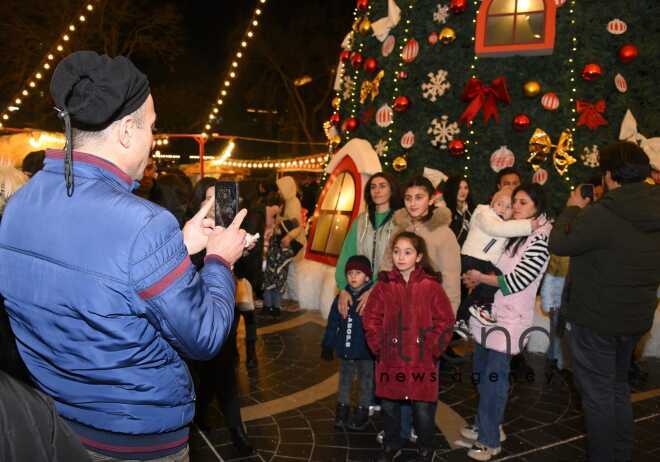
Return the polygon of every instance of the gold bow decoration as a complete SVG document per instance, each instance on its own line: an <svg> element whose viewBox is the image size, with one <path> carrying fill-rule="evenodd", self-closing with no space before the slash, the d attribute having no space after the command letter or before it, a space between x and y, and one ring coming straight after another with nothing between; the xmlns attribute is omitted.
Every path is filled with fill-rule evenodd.
<svg viewBox="0 0 660 462"><path fill-rule="evenodd" d="M367 99L370 96L372 103L379 94L380 88L380 83L385 74L384 70L380 70L374 79L370 81L368 80L364 80L361 86L360 91L360 103L363 104Z"/></svg>
<svg viewBox="0 0 660 462"><path fill-rule="evenodd" d="M530 139L529 144L529 148L530 156L527 161L532 165L534 172L538 170L554 147L555 148L552 159L556 170L562 177L568 170L569 166L577 161L571 154L574 150L572 133L569 129L565 129L561 134L557 144L553 145L550 137L544 130L537 128Z"/></svg>

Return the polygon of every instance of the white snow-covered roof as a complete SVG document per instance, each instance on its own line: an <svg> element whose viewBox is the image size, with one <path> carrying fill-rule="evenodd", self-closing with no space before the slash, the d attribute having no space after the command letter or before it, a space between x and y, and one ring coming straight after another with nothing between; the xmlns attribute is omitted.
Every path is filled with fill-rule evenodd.
<svg viewBox="0 0 660 462"><path fill-rule="evenodd" d="M368 141L364 139L354 138L343 146L340 150L336 152L326 168L327 173L332 173L337 166L346 156L350 156L361 174L371 175L382 171L382 167L378 155Z"/></svg>

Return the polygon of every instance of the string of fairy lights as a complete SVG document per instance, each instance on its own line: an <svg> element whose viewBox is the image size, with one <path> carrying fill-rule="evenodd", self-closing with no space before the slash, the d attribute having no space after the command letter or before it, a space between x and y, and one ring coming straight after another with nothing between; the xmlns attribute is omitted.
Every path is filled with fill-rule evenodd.
<svg viewBox="0 0 660 462"><path fill-rule="evenodd" d="M212 165L235 168L246 169L320 169L329 159L331 155L325 153L306 156L302 156L293 158L275 159L266 158L264 159L226 159L222 160L220 157L211 155L204 156L205 161L211 161ZM152 157L158 160L179 160L183 155L171 153L163 153L159 150L156 150ZM200 155L189 155L188 158L192 160L198 160Z"/></svg>
<svg viewBox="0 0 660 462"><path fill-rule="evenodd" d="M340 74L338 78L339 84L334 96L333 100L338 102L333 108L331 119L335 118L338 120L341 110L343 100L342 97L343 89L345 84L344 79L347 73L346 69L349 65L356 39L356 34L354 30L350 36L349 45L346 50L349 57L339 68ZM321 180L321 184L325 184L328 174L326 170L327 164L334 154L334 150L337 145L337 139L332 139L333 137L329 136L328 160L324 166L324 171ZM353 12L353 24L357 24L360 8L356 5ZM330 131L333 126L337 131L337 127L328 121L324 127L328 136ZM353 101L355 95L357 84L354 84L351 90L349 100ZM359 69L357 67L353 69L353 83L357 82L357 77ZM368 6L367 15L371 8L371 5ZM361 50L363 46L363 41L359 45ZM353 114L356 108L353 107Z"/></svg>
<svg viewBox="0 0 660 462"><path fill-rule="evenodd" d="M255 30L259 24L259 19L263 12L262 8L267 0L258 0L258 3L254 10L248 26L240 42L234 57L225 74L224 80L218 97L211 107L207 122L204 127L205 131L201 134L208 137L208 132L217 121L220 115L220 109L223 105L233 81L238 77L239 64L244 57L250 41L255 36Z"/></svg>
<svg viewBox="0 0 660 462"><path fill-rule="evenodd" d="M391 101L391 107L393 108L396 100L399 95L398 80L399 82L399 74L404 67L404 48L410 39L411 17L415 2L416 1L412 0L408 6L408 14L405 21L404 34L403 39L399 42L398 53L399 59L398 66L398 70L393 73L393 83L394 89ZM393 134L397 119L396 112L392 110L392 123L388 126L387 139L387 148L384 153L383 165L389 166L389 158L388 154L393 142Z"/></svg>
<svg viewBox="0 0 660 462"><path fill-rule="evenodd" d="M468 135L466 136L464 154L466 161L464 167L463 177L468 178L470 173L469 164L471 157L471 150L476 151L477 140L473 138L474 133L473 122L468 122L467 127ZM476 39L477 15L478 17L480 6L480 2L477 0L472 1L474 8L474 16L472 20L473 24L473 30L471 40L474 48L474 46ZM478 57L475 51L473 58L473 61L470 65L470 78L478 78L477 71ZM475 145L474 149L470 148Z"/></svg>
<svg viewBox="0 0 660 462"><path fill-rule="evenodd" d="M99 0L91 0L84 5L82 9L70 23L63 33L49 50L42 60L37 68L28 78L18 93L14 95L5 109L0 115L0 129L10 119L12 114L19 111L24 103L26 98L35 93L39 84L53 68L56 60L60 54L64 52L74 33L83 25L87 22L88 15L94 12L95 8L94 4Z"/></svg>
<svg viewBox="0 0 660 462"><path fill-rule="evenodd" d="M577 89L576 84L575 70L576 68L578 39L577 38L577 31L575 10L576 8L576 0L570 0L569 11L570 16L571 40L569 45L571 49L568 60L569 76L571 91L569 99L571 110L571 125L568 129L575 135L576 110L575 101ZM574 191L575 185L569 181L571 181L570 176L566 175L564 180L570 183L570 189Z"/></svg>

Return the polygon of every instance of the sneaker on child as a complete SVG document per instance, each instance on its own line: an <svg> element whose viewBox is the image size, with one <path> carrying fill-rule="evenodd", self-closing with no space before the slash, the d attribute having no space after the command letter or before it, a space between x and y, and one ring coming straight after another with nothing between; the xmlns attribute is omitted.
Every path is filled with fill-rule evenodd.
<svg viewBox="0 0 660 462"><path fill-rule="evenodd" d="M481 323L485 325L495 325L497 321L494 315L490 312L486 310L482 307L474 305L469 308L470 313Z"/></svg>
<svg viewBox="0 0 660 462"><path fill-rule="evenodd" d="M480 461L489 461L493 457L497 455L501 452L501 447L491 448L482 444L483 443L475 442L472 447L468 452L467 455L472 459Z"/></svg>

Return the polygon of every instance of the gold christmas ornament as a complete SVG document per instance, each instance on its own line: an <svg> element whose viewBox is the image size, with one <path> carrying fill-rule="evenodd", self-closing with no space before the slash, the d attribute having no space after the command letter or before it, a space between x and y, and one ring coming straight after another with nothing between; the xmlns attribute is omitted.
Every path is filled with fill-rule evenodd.
<svg viewBox="0 0 660 462"><path fill-rule="evenodd" d="M397 156L393 161L392 165L394 170L398 172L400 172L406 169L407 167L407 162L406 158L402 156Z"/></svg>
<svg viewBox="0 0 660 462"><path fill-rule="evenodd" d="M380 83L385 74L384 70L381 70L372 81L364 80L361 86L360 91L360 103L363 104L370 96L372 103L379 93Z"/></svg>
<svg viewBox="0 0 660 462"><path fill-rule="evenodd" d="M367 35L371 33L371 24L370 20L366 17L364 17L360 23L359 26L359 32L363 35Z"/></svg>
<svg viewBox="0 0 660 462"><path fill-rule="evenodd" d="M549 136L544 130L537 128L533 134L529 142L529 151L530 155L528 161L536 172L546 159L554 146L555 150L552 156L554 166L559 175L562 176L568 171L569 166L576 162L575 158L570 155L574 151L572 132L568 129L564 130L561 134L557 144L553 145Z"/></svg>
<svg viewBox="0 0 660 462"><path fill-rule="evenodd" d="M341 138L339 135L336 135L330 140L332 145L337 145L341 143Z"/></svg>
<svg viewBox="0 0 660 462"><path fill-rule="evenodd" d="M341 98L337 96L333 98L331 102L331 105L333 109L338 110L341 102Z"/></svg>
<svg viewBox="0 0 660 462"><path fill-rule="evenodd" d="M444 27L440 32L438 35L439 40L445 45L447 45L453 43L456 39L456 33L454 29L450 27Z"/></svg>
<svg viewBox="0 0 660 462"><path fill-rule="evenodd" d="M541 86L539 82L534 80L529 80L523 84L523 89L525 96L531 98L535 97L539 95L541 91Z"/></svg>

